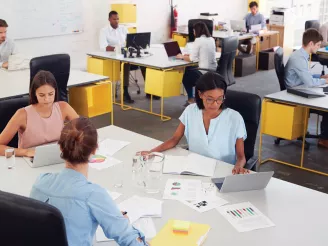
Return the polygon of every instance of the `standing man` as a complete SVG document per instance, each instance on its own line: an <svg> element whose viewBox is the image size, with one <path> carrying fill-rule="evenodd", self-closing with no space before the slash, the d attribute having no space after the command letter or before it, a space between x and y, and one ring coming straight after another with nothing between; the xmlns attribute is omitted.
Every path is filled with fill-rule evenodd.
<svg viewBox="0 0 328 246"><path fill-rule="evenodd" d="M320 47L323 39L320 33L315 29L310 28L305 31L303 35L302 48L292 53L285 67L285 84L287 88L303 85L307 87L313 87L328 84L328 75L321 76L319 75L312 75L309 68L309 62L310 54L315 54ZM319 112L323 117L321 124L321 134L319 140L318 145L322 147L328 148L328 112Z"/></svg>
<svg viewBox="0 0 328 246"><path fill-rule="evenodd" d="M265 19L263 15L259 13L258 9L258 5L257 2L253 1L251 2L250 2L249 6L251 13L248 13L245 17L244 19L246 23L246 29L249 30L250 30L252 25L257 25L261 24L261 29L266 29L266 23ZM252 48L254 41L249 39L247 40L241 41L238 48L241 52L249 54L252 52ZM242 45L246 45L246 48L242 47Z"/></svg>
<svg viewBox="0 0 328 246"><path fill-rule="evenodd" d="M6 21L1 19L0 20L0 68L3 68L8 69L8 62L9 56L13 54L14 53L15 45L13 41L11 39L7 38L7 31L8 25Z"/></svg>

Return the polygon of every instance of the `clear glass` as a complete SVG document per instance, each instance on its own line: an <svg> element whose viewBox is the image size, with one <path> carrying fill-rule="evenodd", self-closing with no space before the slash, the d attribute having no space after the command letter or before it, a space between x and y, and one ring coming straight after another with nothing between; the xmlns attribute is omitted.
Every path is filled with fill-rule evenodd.
<svg viewBox="0 0 328 246"><path fill-rule="evenodd" d="M141 160L141 154L139 151L136 156L133 157L132 164L132 179L135 185L138 186L145 187L145 184L143 176L143 163Z"/></svg>
<svg viewBox="0 0 328 246"><path fill-rule="evenodd" d="M160 191L160 187L163 170L163 166L165 157L163 153L154 152L149 154L141 156L141 162L143 165L143 169L145 188L146 193L157 193Z"/></svg>
<svg viewBox="0 0 328 246"><path fill-rule="evenodd" d="M114 182L114 187L117 188L122 188L123 186L124 181L123 183L124 171L125 171L124 168L124 162L117 164L116 167L115 166L117 172L115 173Z"/></svg>
<svg viewBox="0 0 328 246"><path fill-rule="evenodd" d="M5 150L5 155L6 165L8 169L13 169L15 166L15 149L13 148L9 148Z"/></svg>

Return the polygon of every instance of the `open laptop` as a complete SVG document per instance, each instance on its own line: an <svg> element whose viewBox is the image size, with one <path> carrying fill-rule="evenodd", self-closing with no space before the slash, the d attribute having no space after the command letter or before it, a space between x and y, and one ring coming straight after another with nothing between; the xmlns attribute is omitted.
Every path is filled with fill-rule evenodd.
<svg viewBox="0 0 328 246"><path fill-rule="evenodd" d="M177 41L171 41L173 42L168 42L163 44L166 51L167 55L169 58L170 59L175 59L175 58L178 54L182 54L182 53L179 46Z"/></svg>
<svg viewBox="0 0 328 246"><path fill-rule="evenodd" d="M32 168L45 166L57 164L64 163L64 161L61 157L61 153L59 145L56 143L52 143L45 145L39 146L35 148L35 153L34 158L32 158L24 157L24 159Z"/></svg>
<svg viewBox="0 0 328 246"><path fill-rule="evenodd" d="M10 55L8 59L8 71L14 71L18 70L29 69L30 59L24 55L22 54L13 54L15 55Z"/></svg>
<svg viewBox="0 0 328 246"><path fill-rule="evenodd" d="M246 25L245 20L231 20L230 22L231 28L233 31L242 32L246 30Z"/></svg>
<svg viewBox="0 0 328 246"><path fill-rule="evenodd" d="M234 175L228 176L224 178L212 178L212 182L216 185L220 192L224 193L231 192L236 192L254 190L260 190L265 188L269 182L274 172L272 171L270 172L263 172L255 173L240 175Z"/></svg>

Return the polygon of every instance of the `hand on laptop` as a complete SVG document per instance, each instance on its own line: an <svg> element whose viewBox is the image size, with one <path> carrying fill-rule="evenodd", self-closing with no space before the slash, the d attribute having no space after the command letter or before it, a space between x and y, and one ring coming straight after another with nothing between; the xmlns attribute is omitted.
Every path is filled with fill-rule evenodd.
<svg viewBox="0 0 328 246"><path fill-rule="evenodd" d="M2 64L2 68L8 69L8 62L5 62Z"/></svg>
<svg viewBox="0 0 328 246"><path fill-rule="evenodd" d="M249 170L239 166L234 166L234 169L233 167L232 173L233 175L238 174L243 174L250 173L250 172Z"/></svg>
<svg viewBox="0 0 328 246"><path fill-rule="evenodd" d="M35 153L35 149L26 149L25 152L24 156L27 157L34 157Z"/></svg>
<svg viewBox="0 0 328 246"><path fill-rule="evenodd" d="M184 56L181 54L179 54L175 57L178 59L183 59Z"/></svg>
<svg viewBox="0 0 328 246"><path fill-rule="evenodd" d="M327 80L328 78L328 74L320 76L320 78L322 78Z"/></svg>

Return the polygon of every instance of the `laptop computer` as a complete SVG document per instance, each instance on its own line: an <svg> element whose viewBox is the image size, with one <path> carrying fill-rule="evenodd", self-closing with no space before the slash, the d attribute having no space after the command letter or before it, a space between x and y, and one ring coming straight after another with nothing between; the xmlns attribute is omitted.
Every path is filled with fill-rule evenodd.
<svg viewBox="0 0 328 246"><path fill-rule="evenodd" d="M61 157L61 153L59 145L56 143L53 143L45 145L39 146L35 148L35 153L34 158L32 158L24 157L24 160L33 168L51 165L64 163L64 161Z"/></svg>
<svg viewBox="0 0 328 246"><path fill-rule="evenodd" d="M287 93L293 94L299 96L307 98L312 98L325 97L325 94L312 91L308 89L303 89L287 88Z"/></svg>
<svg viewBox="0 0 328 246"><path fill-rule="evenodd" d="M231 20L230 23L231 29L234 31L242 32L246 30L246 25L245 20Z"/></svg>
<svg viewBox="0 0 328 246"><path fill-rule="evenodd" d="M260 190L265 188L269 182L274 172L272 171L270 172L263 172L255 173L240 175L234 175L228 176L224 178L212 178L212 182L216 185L220 192L224 193L231 192L236 192L254 190Z"/></svg>
<svg viewBox="0 0 328 246"><path fill-rule="evenodd" d="M168 42L163 44L166 51L168 57L171 58L175 58L178 54L182 54L182 53L179 46L177 41L171 41L173 42Z"/></svg>

